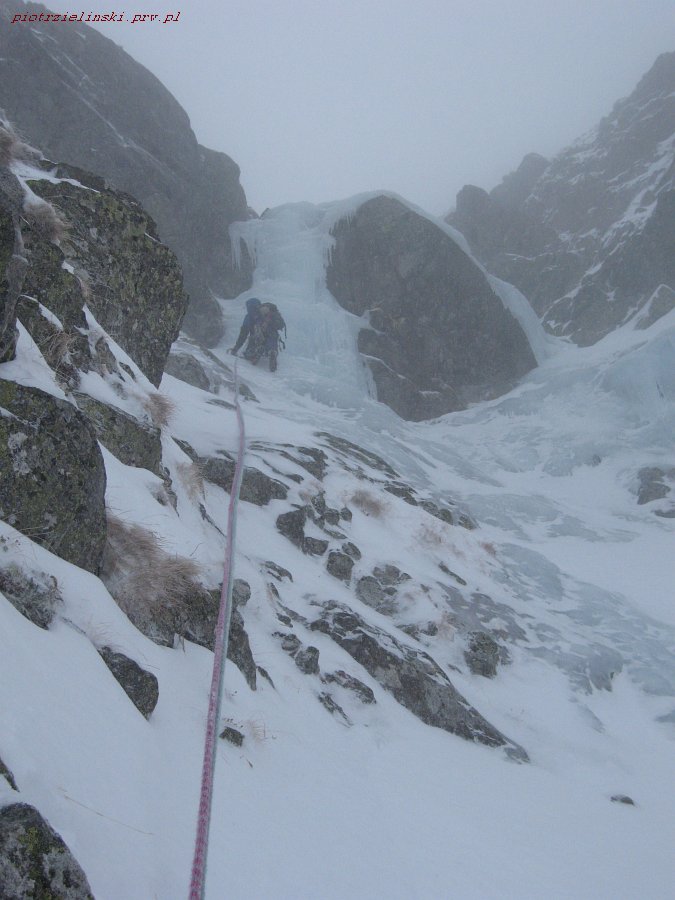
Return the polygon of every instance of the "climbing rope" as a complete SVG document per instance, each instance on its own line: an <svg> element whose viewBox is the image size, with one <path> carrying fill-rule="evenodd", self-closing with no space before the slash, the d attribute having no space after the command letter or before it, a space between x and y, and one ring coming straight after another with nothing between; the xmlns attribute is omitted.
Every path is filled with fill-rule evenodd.
<svg viewBox="0 0 675 900"><path fill-rule="evenodd" d="M237 364L235 359L234 374L234 401L239 430L239 444L228 509L226 547L219 613L215 634L214 659L204 749L200 800L189 896L189 900L203 900L204 892L214 778L217 731L222 696L224 669L228 646L232 611L233 560L234 551L237 509L242 478L245 449L245 433L243 417L239 403L239 392Z"/></svg>

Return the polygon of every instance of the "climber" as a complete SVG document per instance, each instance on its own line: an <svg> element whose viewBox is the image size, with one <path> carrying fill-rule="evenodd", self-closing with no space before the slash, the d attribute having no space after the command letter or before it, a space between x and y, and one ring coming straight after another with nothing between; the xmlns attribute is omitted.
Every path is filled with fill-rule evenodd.
<svg viewBox="0 0 675 900"><path fill-rule="evenodd" d="M229 350L235 356L248 337L248 342L243 356L255 365L262 356L269 356L269 368L272 372L276 371L279 347L285 345L280 336L280 331L286 329L285 323L275 304L267 302L263 304L256 298L251 298L246 302L247 310L236 344Z"/></svg>

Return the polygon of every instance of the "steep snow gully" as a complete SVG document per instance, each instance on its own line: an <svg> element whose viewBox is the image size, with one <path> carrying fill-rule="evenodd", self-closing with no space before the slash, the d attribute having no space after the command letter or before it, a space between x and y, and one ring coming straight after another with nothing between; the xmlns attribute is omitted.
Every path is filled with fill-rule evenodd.
<svg viewBox="0 0 675 900"><path fill-rule="evenodd" d="M341 309L324 286L331 225L356 207L347 204L286 206L232 229L247 245L256 264L253 287L235 301L221 301L231 336L251 295L277 303L288 325L288 344L275 375L242 361L239 373L256 398L245 401L248 462L285 487L263 505L241 502L234 575L250 584L251 596L240 600L258 676L256 691L236 664L226 666L223 722L244 737L240 746L219 740L206 898L347 898L563 898L663 900L672 893L675 708L675 621L671 494L640 500L641 471L672 472L675 425L675 311L641 331L630 323L589 349L544 337L517 291L494 283L528 332L540 365L508 394L432 421L408 424L377 400L355 346L360 320ZM212 654L190 640L174 648L155 644L135 629L98 578L58 558L5 523L0 523L0 559L56 578L63 602L48 631L34 626L8 602L0 602L2 757L21 793L63 837L86 873L96 900L175 900L188 892ZM160 479L105 452L108 508L125 521L153 531L166 551L194 559L208 588L220 584L228 495L198 462L236 452L237 429L227 385L214 395L165 374L160 389L176 406L162 432L163 462L171 476L177 505L158 502ZM393 674L357 655L356 641L376 636L390 659L398 654L437 684L451 684L511 746L527 750L527 765L500 750L424 724L416 710L400 702ZM133 706L96 651L104 645L124 653L157 676L160 700L147 721ZM38 348L22 329L15 361L4 365L3 377L60 391ZM493 636L495 678L473 667L471 633ZM279 516L312 507L296 544L278 530ZM210 356L181 341L207 367L231 366L226 339ZM346 612L358 629L332 638L325 622ZM350 544L350 577L329 566L334 549ZM16 802L17 792L0 776L0 804ZM101 377L89 375L87 390L109 390ZM113 354L139 372L111 338ZM113 401L133 414L132 399ZM445 520L428 509L452 511Z"/></svg>

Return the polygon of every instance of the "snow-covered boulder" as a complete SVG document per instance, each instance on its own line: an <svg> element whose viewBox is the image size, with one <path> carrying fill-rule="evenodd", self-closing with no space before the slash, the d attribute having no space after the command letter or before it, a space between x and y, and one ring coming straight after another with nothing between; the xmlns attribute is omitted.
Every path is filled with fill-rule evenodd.
<svg viewBox="0 0 675 900"><path fill-rule="evenodd" d="M403 417L412 420L428 419L464 407L466 401L499 394L536 365L532 349L520 324L494 293L482 271L445 230L394 197L382 195L367 200L350 215L337 222L332 232L335 241L327 271L327 287L342 306L365 321L358 337L358 347L368 363L376 385L378 398Z"/></svg>
<svg viewBox="0 0 675 900"><path fill-rule="evenodd" d="M28 898L58 897L64 900L93 900L93 896L86 876L61 837L54 830L35 808L23 803L9 805L0 810L0 880L3 900L24 900Z"/></svg>
<svg viewBox="0 0 675 900"><path fill-rule="evenodd" d="M36 388L27 387L10 381L0 380L0 517L68 561L95 573L99 571L106 533L105 510L106 474L102 455L94 431L84 415L73 405Z"/></svg>

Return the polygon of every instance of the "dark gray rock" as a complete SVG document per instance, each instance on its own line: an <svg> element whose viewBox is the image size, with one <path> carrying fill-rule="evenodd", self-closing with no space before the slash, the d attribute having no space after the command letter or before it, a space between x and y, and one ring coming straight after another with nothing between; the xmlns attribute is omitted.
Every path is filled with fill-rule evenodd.
<svg viewBox="0 0 675 900"><path fill-rule="evenodd" d="M192 303L184 326L207 346L214 346L223 335L222 315L215 297L235 297L250 286L252 267L246 248L239 244L239 265L233 262L229 225L252 216L239 181L239 168L229 157L198 145L187 115L158 79L106 36L82 23L71 23L59 30L51 24L32 23L30 27L10 27L12 6L4 1L0 6L0 56L4 61L0 92L0 105L23 136L52 159L65 159L84 169L100 173L111 185L136 197L157 221L162 239L178 255ZM40 13L44 7L29 2L23 11ZM161 270L153 267L147 275L162 278Z"/></svg>
<svg viewBox="0 0 675 900"><path fill-rule="evenodd" d="M340 518L345 521L351 522L353 517L351 510L347 507L342 507L339 512Z"/></svg>
<svg viewBox="0 0 675 900"><path fill-rule="evenodd" d="M293 576L288 570L271 561L267 561L264 565L269 573L280 582L285 578L292 582L293 582Z"/></svg>
<svg viewBox="0 0 675 900"><path fill-rule="evenodd" d="M22 289L26 265L19 228L19 218L22 206L23 196L19 183L8 170L0 168L0 363L14 359L17 335L16 320L16 308Z"/></svg>
<svg viewBox="0 0 675 900"><path fill-rule="evenodd" d="M322 692L317 696L320 702L331 715L338 716L346 725L350 726L352 723L351 721L342 708L335 700L329 692Z"/></svg>
<svg viewBox="0 0 675 900"><path fill-rule="evenodd" d="M63 601L55 578L44 573L33 573L29 575L13 564L0 569L0 590L18 611L37 626L44 629L48 628L57 612Z"/></svg>
<svg viewBox="0 0 675 900"><path fill-rule="evenodd" d="M319 650L313 646L308 647L300 649L295 653L294 658L296 664L301 671L306 674L319 674Z"/></svg>
<svg viewBox="0 0 675 900"><path fill-rule="evenodd" d="M303 551L309 555L322 556L328 550L328 541L323 539L319 539L309 536L305 536L303 543Z"/></svg>
<svg viewBox="0 0 675 900"><path fill-rule="evenodd" d="M350 675L343 670L338 670L335 672L324 675L322 679L325 683L335 683L342 687L355 693L361 702L365 704L373 704L377 702L373 691L360 680Z"/></svg>
<svg viewBox="0 0 675 900"><path fill-rule="evenodd" d="M414 489L409 485L399 482L387 482L384 486L384 490L393 495L401 498L410 505L417 506L418 502L416 498Z"/></svg>
<svg viewBox="0 0 675 900"><path fill-rule="evenodd" d="M69 223L67 238L58 247L39 237L23 231L29 250L29 264L22 292L36 299L60 319L68 333L77 338L76 328L85 323L83 309L85 302L100 324L132 358L155 386L159 384L171 345L177 337L187 305L180 267L172 251L158 240L154 221L132 197L106 189L88 190L66 181L33 180L30 187L42 199L57 206ZM65 260L77 272L86 273L86 290L81 279L62 267ZM61 166L63 177L81 175Z"/></svg>
<svg viewBox="0 0 675 900"><path fill-rule="evenodd" d="M330 601L324 604L320 617L310 624L310 628L328 635L368 671L370 675L402 705L427 724L435 726L470 740L505 749L508 756L519 761L527 761L528 757L523 748L512 742L483 718L454 687L445 673L429 655L401 643L386 632L368 624L345 605Z"/></svg>
<svg viewBox="0 0 675 900"><path fill-rule="evenodd" d="M340 514L338 510L333 508L326 508L323 517L326 524L330 525L335 526L339 525L340 521Z"/></svg>
<svg viewBox="0 0 675 900"><path fill-rule="evenodd" d="M239 578L235 578L232 587L232 599L234 608L239 608L246 605L251 596L251 586L243 579Z"/></svg>
<svg viewBox="0 0 675 900"><path fill-rule="evenodd" d="M475 674L490 678L496 677L498 664L508 661L507 651L497 643L491 635L483 631L470 633L468 648L463 654L471 671Z"/></svg>
<svg viewBox="0 0 675 900"><path fill-rule="evenodd" d="M147 720L154 710L159 698L159 688L158 681L155 675L145 670L129 657L108 647L101 647L99 652L103 660L134 705Z"/></svg>
<svg viewBox="0 0 675 900"><path fill-rule="evenodd" d="M166 361L164 371L170 375L193 386L201 389L207 391L211 390L211 382L202 364L193 356L187 353L182 352L176 353L172 352Z"/></svg>
<svg viewBox="0 0 675 900"><path fill-rule="evenodd" d="M62 839L51 827L36 809L26 804L14 804L0 809L0 883L2 900L49 900L54 897L63 900L94 900L88 881L85 874Z"/></svg>
<svg viewBox="0 0 675 900"><path fill-rule="evenodd" d="M240 490L240 499L261 506L265 506L274 499L286 499L289 489L281 482L252 467L245 467ZM199 458L200 470L204 478L221 487L229 493L231 491L235 467L233 458L224 457L205 457Z"/></svg>
<svg viewBox="0 0 675 900"><path fill-rule="evenodd" d="M411 576L407 573L403 572L394 565L390 564L386 564L381 567L374 567L373 574L380 583L385 586L397 586L407 581L411 580Z"/></svg>
<svg viewBox="0 0 675 900"><path fill-rule="evenodd" d="M235 607L232 614L227 658L239 668L251 690L257 690L257 667L253 657L247 632L242 614Z"/></svg>
<svg viewBox="0 0 675 900"><path fill-rule="evenodd" d="M279 532L290 540L293 544L302 549L304 544L304 528L307 516L305 507L301 507L278 516L276 520L276 527Z"/></svg>
<svg viewBox="0 0 675 900"><path fill-rule="evenodd" d="M636 805L633 799L626 795L620 794L611 796L611 801L614 802L626 805L634 806Z"/></svg>
<svg viewBox="0 0 675 900"><path fill-rule="evenodd" d="M537 364L522 328L492 290L482 271L443 230L393 197L380 196L364 202L351 217L341 221L332 229L335 242L327 272L327 287L343 307L358 316L369 315L369 325L359 332L358 346L373 374L379 398L405 419L422 420L464 407L467 400L498 395Z"/></svg>
<svg viewBox="0 0 675 900"><path fill-rule="evenodd" d="M327 465L327 457L324 451L320 449L301 446L297 447L290 444L278 444L267 442L255 441L250 444L251 450L262 451L267 455L271 452L276 454L300 467L319 480L323 480Z"/></svg>
<svg viewBox="0 0 675 900"><path fill-rule="evenodd" d="M106 533L105 498L106 475L102 455L93 429L83 414L72 405L35 388L25 387L12 382L0 380L0 407L9 413L0 417L0 518L62 558L94 573L99 571Z"/></svg>
<svg viewBox="0 0 675 900"><path fill-rule="evenodd" d="M439 567L444 573L452 578L457 583L462 586L467 586L466 580L461 577L454 572L450 569L443 563L439 563Z"/></svg>
<svg viewBox="0 0 675 900"><path fill-rule="evenodd" d="M316 435L323 439L328 446L337 453L339 457L345 457L368 467L393 479L398 479L398 473L390 466L388 462L377 454L362 447L344 438L336 436L326 432L320 432ZM345 507L341 512L342 517L351 521L351 512Z"/></svg>
<svg viewBox="0 0 675 900"><path fill-rule="evenodd" d="M226 726L220 735L221 738L226 740L237 747L242 747L244 740L244 736L242 732L231 726Z"/></svg>
<svg viewBox="0 0 675 900"><path fill-rule="evenodd" d="M671 488L666 481L675 481L675 467L667 469L663 469L658 467L644 467L638 471L639 484L638 495L638 505L644 505L654 500L663 499L671 492Z"/></svg>
<svg viewBox="0 0 675 900"><path fill-rule="evenodd" d="M19 790L16 784L13 774L0 757L0 777L4 777L7 782L14 791L18 791Z"/></svg>
<svg viewBox="0 0 675 900"><path fill-rule="evenodd" d="M350 583L354 561L352 557L340 551L333 550L329 554L326 566L327 571L336 578L346 583Z"/></svg>
<svg viewBox="0 0 675 900"><path fill-rule="evenodd" d="M367 605L376 609L385 602L385 595L381 584L374 576L363 576L358 581L356 585L355 591L357 598Z"/></svg>
<svg viewBox="0 0 675 900"><path fill-rule="evenodd" d="M161 457L162 453L160 428L141 422L122 410L78 392L73 393L78 406L85 414L91 423L101 443L122 462L126 465L145 468L162 478Z"/></svg>
<svg viewBox="0 0 675 900"><path fill-rule="evenodd" d="M302 643L296 634L291 633L286 634L279 634L281 641L281 645L283 650L290 655L294 656L302 646Z"/></svg>
<svg viewBox="0 0 675 900"><path fill-rule="evenodd" d="M356 561L360 560L362 558L362 554L359 548L353 543L348 541L342 544L342 551Z"/></svg>

